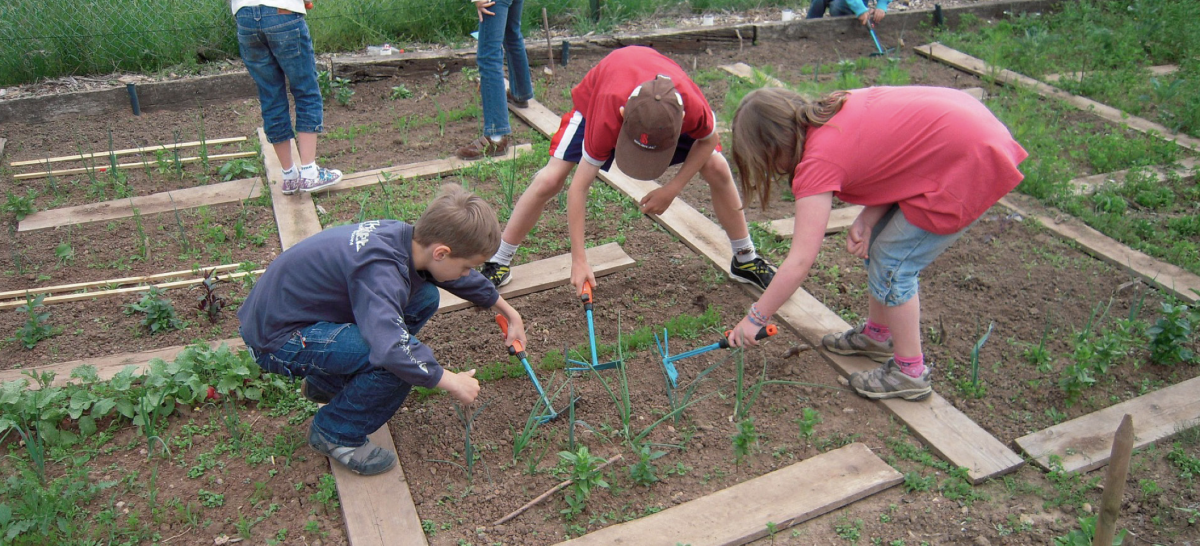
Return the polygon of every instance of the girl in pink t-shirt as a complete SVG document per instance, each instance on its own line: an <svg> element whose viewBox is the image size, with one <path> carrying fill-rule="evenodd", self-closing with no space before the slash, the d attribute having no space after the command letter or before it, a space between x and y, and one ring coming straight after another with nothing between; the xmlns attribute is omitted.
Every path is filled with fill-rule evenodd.
<svg viewBox="0 0 1200 546"><path fill-rule="evenodd" d="M732 151L745 196L757 195L766 209L773 179L791 174L796 215L792 247L772 282L731 335L732 346L754 344L753 336L802 284L820 249L834 197L865 207L847 233L847 251L866 260L870 298L867 322L845 332L825 335L821 345L837 354L866 356L884 364L880 368L851 375L851 385L859 395L874 399L893 398L922 401L933 393L920 342L918 274L967 230L985 212L1024 178L1016 166L1028 155L984 105L959 90L929 87L880 87L832 93L813 101L785 88L762 88L746 95L734 116Z"/></svg>

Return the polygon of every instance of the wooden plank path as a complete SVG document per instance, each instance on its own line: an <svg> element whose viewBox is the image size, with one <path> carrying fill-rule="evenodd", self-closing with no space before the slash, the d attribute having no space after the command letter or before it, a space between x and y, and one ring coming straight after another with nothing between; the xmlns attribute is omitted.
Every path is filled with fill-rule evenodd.
<svg viewBox="0 0 1200 546"><path fill-rule="evenodd" d="M827 235L847 230L865 207L855 205L832 210L824 233ZM790 239L794 233L794 218L786 218L772 221L767 226L767 231L779 238L785 238Z"/></svg>
<svg viewBox="0 0 1200 546"><path fill-rule="evenodd" d="M258 177L193 187L147 195L36 212L27 216L19 222L18 231L30 231L70 225L78 225L132 217L136 213L142 216L195 208L202 206L236 202L261 196L262 182Z"/></svg>
<svg viewBox="0 0 1200 546"><path fill-rule="evenodd" d="M1085 74L1082 72L1073 72L1062 74L1048 74L1042 77L1042 80L1049 83L1055 83L1062 80L1072 80L1077 82L1082 80ZM1178 71L1178 65L1161 65L1157 66L1151 66L1148 70L1151 76L1161 76L1171 74Z"/></svg>
<svg viewBox="0 0 1200 546"><path fill-rule="evenodd" d="M875 455L862 443L853 443L702 497L632 521L608 527L562 543L558 546L594 546L629 545L643 546L712 545L732 545L743 544L768 536L768 522L780 531L814 518L901 483L904 477Z"/></svg>
<svg viewBox="0 0 1200 546"><path fill-rule="evenodd" d="M1030 89L1043 96L1058 98L1083 111L1089 111L1104 119L1145 133L1154 135L1200 153L1200 140L1181 133L1174 133L1164 126L1139 117L1133 116L1112 107L1084 97L1073 95L1050 85L1012 71L991 66L983 61L938 43L933 43L914 47L917 53L981 77L994 77L997 82Z"/></svg>
<svg viewBox="0 0 1200 546"><path fill-rule="evenodd" d="M397 179L442 175L473 166L499 161L506 161L515 159L532 151L532 147L529 143L510 147L505 155L474 161L467 161L455 158L432 160L359 172L345 175L340 183L325 190L331 193L345 191L362 187L376 185L383 181L393 181Z"/></svg>
<svg viewBox="0 0 1200 546"><path fill-rule="evenodd" d="M1132 274L1161 289L1169 292L1190 303L1200 302L1200 277L1177 266L1160 261L1143 253L1130 248L1073 218L1061 220L1038 212L1031 198L1011 193L998 203L1028 218L1035 219L1050 231L1062 238L1076 242L1086 252Z"/></svg>
<svg viewBox="0 0 1200 546"><path fill-rule="evenodd" d="M1107 183L1124 183L1129 174L1136 171L1143 172L1157 182L1165 182L1171 174L1177 176L1181 179L1186 180L1192 177L1195 171L1200 165L1200 161L1190 157L1179 160L1176 168L1152 167L1141 169L1131 169L1091 175L1070 180L1068 183L1077 195L1089 195L1096 192L1101 186Z"/></svg>
<svg viewBox="0 0 1200 546"><path fill-rule="evenodd" d="M1085 472L1107 465L1115 432L1125 414L1132 415L1135 426L1135 448L1142 447L1200 423L1200 376L1071 420L1017 439L1016 444L1032 458L1038 466L1050 470L1049 459L1052 454L1060 457L1063 470L1074 472Z"/></svg>
<svg viewBox="0 0 1200 546"><path fill-rule="evenodd" d="M975 483L1016 470L1025 462L1014 452L988 433L935 393L930 399L920 402L885 400L880 403L903 421L908 428L951 464L968 469L968 474ZM707 258L727 275L732 253L723 229L681 199L676 199L662 215L653 218L695 252ZM785 321L811 345L817 347L823 334L848 330L851 326L805 291L800 288L776 314ZM600 174L601 178L636 202L648 192L659 187L656 183L629 178L614 167L612 171ZM537 101L530 101L529 108L511 110L544 134L551 134L558 129L559 118ZM877 366L868 359L842 357L820 352L843 375Z"/></svg>
<svg viewBox="0 0 1200 546"><path fill-rule="evenodd" d="M265 171L270 189L273 209L279 233L282 249L286 250L301 240L322 230L322 226L317 215L316 209L310 193L306 192L297 192L291 195L283 195L282 190L282 169L280 161L274 151L273 145L268 141L263 128L258 128L258 134L260 141ZM299 162L299 154L293 140L291 152L295 162Z"/></svg>

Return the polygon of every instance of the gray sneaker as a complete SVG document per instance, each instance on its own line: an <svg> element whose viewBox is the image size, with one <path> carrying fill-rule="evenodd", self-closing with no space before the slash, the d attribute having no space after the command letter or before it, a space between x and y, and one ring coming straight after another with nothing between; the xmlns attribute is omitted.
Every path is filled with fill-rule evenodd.
<svg viewBox="0 0 1200 546"><path fill-rule="evenodd" d="M356 447L338 446L327 440L314 428L310 427L308 443L314 450L335 460L353 472L358 474L367 476L380 474L389 470L396 464L396 458L393 453L372 443L368 440L365 444Z"/></svg>
<svg viewBox="0 0 1200 546"><path fill-rule="evenodd" d="M314 192L336 184L342 180L342 171L335 169L318 168L316 178L306 178L301 176L298 186L300 191L309 192Z"/></svg>
<svg viewBox="0 0 1200 546"><path fill-rule="evenodd" d="M850 379L850 385L858 395L871 399L886 399L899 397L911 401L919 401L925 399L932 395L932 390L930 378L930 369L928 365L920 377L914 378L903 373L893 359L889 359L881 366L866 372L855 372Z"/></svg>
<svg viewBox="0 0 1200 546"><path fill-rule="evenodd" d="M836 354L848 356L866 356L877 362L883 363L892 358L894 352L891 338L884 342L878 342L863 334L866 325L863 323L850 330L841 333L824 335L821 341L822 346L827 350Z"/></svg>

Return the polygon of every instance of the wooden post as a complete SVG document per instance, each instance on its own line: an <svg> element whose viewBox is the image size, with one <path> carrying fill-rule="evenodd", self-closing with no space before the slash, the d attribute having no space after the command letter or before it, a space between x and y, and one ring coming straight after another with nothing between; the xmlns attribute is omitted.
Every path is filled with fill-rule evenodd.
<svg viewBox="0 0 1200 546"><path fill-rule="evenodd" d="M1131 458L1134 440L1132 416L1125 414L1115 434L1104 486L1094 537L1093 546L1108 546L1112 545Z"/></svg>

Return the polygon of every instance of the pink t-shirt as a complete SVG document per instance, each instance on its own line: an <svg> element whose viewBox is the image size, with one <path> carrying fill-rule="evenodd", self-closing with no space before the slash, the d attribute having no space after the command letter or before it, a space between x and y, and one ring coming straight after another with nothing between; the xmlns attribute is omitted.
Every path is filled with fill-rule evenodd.
<svg viewBox="0 0 1200 546"><path fill-rule="evenodd" d="M824 126L808 129L804 152L791 185L796 199L831 191L846 203L870 206L898 203L908 221L924 230L943 235L954 233L969 225L1024 179L1017 167L1028 155L1004 126L982 103L962 91L946 88L914 87L876 87L852 91L840 111Z"/></svg>
<svg viewBox="0 0 1200 546"><path fill-rule="evenodd" d="M708 137L715 132L715 117L701 91L678 64L651 48L639 46L629 46L614 51L599 62L572 91L573 108L586 119L583 152L584 158L599 166L612 157L623 120L619 109L624 106L633 90L639 85L662 74L672 79L684 102L684 116L681 133L697 140Z"/></svg>

